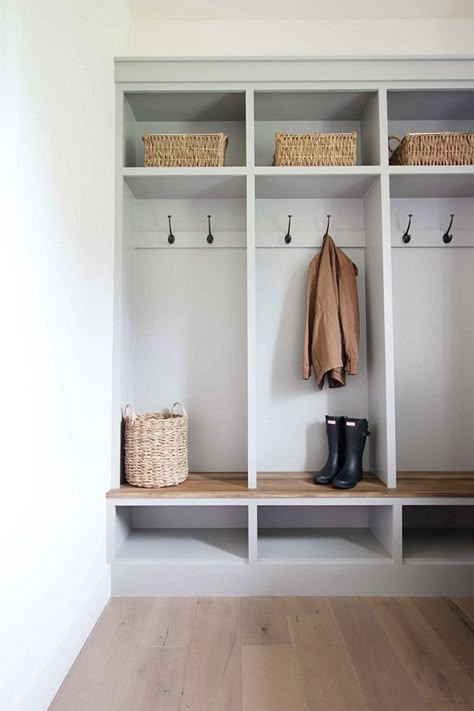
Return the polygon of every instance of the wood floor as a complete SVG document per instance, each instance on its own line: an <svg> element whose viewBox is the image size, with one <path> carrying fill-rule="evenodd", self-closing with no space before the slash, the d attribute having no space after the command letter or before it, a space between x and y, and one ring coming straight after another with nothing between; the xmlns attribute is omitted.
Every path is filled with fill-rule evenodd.
<svg viewBox="0 0 474 711"><path fill-rule="evenodd" d="M50 708L57 711L358 711L369 709L375 711L472 711L474 707L474 598L294 598L112 598L64 682Z"/></svg>

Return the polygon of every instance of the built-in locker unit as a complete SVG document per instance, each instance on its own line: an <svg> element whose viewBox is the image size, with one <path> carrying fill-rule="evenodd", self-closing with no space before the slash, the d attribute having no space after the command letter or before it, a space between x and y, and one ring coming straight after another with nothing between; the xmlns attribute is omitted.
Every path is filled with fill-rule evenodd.
<svg viewBox="0 0 474 711"><path fill-rule="evenodd" d="M108 550L113 595L317 595L474 594L474 166L390 166L388 136L414 132L474 130L474 62L469 60L193 60L117 59L116 64L116 112L113 466L107 501ZM361 327L359 374L347 377L346 387L317 391L314 378L302 380L307 267L320 248L328 225L331 236L358 267L357 281ZM179 486L145 490L125 484L121 436L123 408L130 402L138 412L161 411L179 400L189 413L189 479ZM370 432L364 456L364 480L352 490L342 491L311 482L327 456L326 414L368 418ZM222 133L229 137L224 168L144 168L144 133ZM274 167L275 132L357 132L356 165L325 167Z"/></svg>

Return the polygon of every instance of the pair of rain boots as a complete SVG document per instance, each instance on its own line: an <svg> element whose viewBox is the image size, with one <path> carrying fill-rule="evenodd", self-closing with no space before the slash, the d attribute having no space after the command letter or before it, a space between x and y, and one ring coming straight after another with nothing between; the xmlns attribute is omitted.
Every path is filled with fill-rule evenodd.
<svg viewBox="0 0 474 711"><path fill-rule="evenodd" d="M326 416L326 428L329 448L328 459L324 467L314 478L314 484L331 484L334 488L345 489L352 489L363 477L362 460L366 439L369 434L367 419L358 419Z"/></svg>

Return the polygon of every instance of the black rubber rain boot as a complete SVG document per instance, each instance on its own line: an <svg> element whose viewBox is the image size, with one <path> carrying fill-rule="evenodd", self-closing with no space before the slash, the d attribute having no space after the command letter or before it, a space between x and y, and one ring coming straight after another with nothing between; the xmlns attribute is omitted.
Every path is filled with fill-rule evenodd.
<svg viewBox="0 0 474 711"><path fill-rule="evenodd" d="M344 463L345 445L345 417L334 417L326 415L326 429L328 441L328 458L326 463L322 470L316 475L313 480L315 484L330 484L336 475L341 469Z"/></svg>
<svg viewBox="0 0 474 711"><path fill-rule="evenodd" d="M346 418L345 423L345 460L344 465L332 482L333 487L341 489L352 489L363 477L362 458L367 436L370 434L368 430L368 421L365 419L356 419Z"/></svg>

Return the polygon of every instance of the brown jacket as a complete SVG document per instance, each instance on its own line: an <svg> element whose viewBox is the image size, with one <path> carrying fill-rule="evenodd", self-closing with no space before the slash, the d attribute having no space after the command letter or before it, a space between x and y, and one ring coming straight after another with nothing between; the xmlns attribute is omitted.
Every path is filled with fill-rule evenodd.
<svg viewBox="0 0 474 711"><path fill-rule="evenodd" d="M303 378L309 379L312 366L315 372L317 386L320 391L323 387L326 373L330 389L345 386L345 374L355 375L358 371L360 328L358 298L356 278L358 271L356 266L334 243L330 236L326 236L321 250L311 261L308 272L305 333L304 339Z"/></svg>

